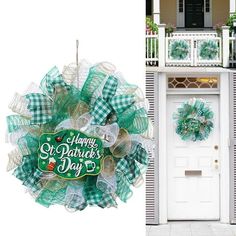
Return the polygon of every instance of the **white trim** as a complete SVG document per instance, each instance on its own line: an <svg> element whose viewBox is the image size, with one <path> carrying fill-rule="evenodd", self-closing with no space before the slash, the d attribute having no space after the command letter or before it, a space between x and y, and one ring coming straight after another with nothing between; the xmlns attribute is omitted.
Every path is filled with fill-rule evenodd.
<svg viewBox="0 0 236 236"><path fill-rule="evenodd" d="M229 190L230 192L229 185L229 171L229 117L229 73L221 73L220 78L221 79L220 86L220 148L220 157L221 169L220 174L221 172L220 185L220 221L223 223L229 223Z"/></svg>
<svg viewBox="0 0 236 236"><path fill-rule="evenodd" d="M176 14L176 26L184 28L185 26L185 0L183 0L183 12L180 13L179 10L179 0L175 0L177 1L176 7L177 5ZM204 27L212 27L212 0L210 0L210 12L206 12L206 6L205 8L206 3L206 0L204 0ZM233 0L229 0L231 1Z"/></svg>
<svg viewBox="0 0 236 236"><path fill-rule="evenodd" d="M229 11L230 15L231 15L235 13L236 9L236 0L230 0L230 13Z"/></svg>
<svg viewBox="0 0 236 236"><path fill-rule="evenodd" d="M179 10L179 0L175 0L178 2L176 4L177 8L176 15L177 13L176 20L176 26L179 27L185 27L185 0L183 0L183 12L180 13Z"/></svg>
<svg viewBox="0 0 236 236"><path fill-rule="evenodd" d="M160 0L153 0L153 19L156 24L160 24Z"/></svg>
<svg viewBox="0 0 236 236"><path fill-rule="evenodd" d="M159 89L158 93L159 105L159 124L157 124L159 128L159 137L161 137L159 140L159 168L159 200L159 208L160 218L159 220L160 224L166 224L167 222L167 172L166 151L166 100L166 82L167 78L165 73L159 73Z"/></svg>
<svg viewBox="0 0 236 236"><path fill-rule="evenodd" d="M220 221L223 223L229 223L229 161L229 73L225 72L219 73L220 79L220 99L219 103L220 109L220 160L221 167L220 172ZM159 89L158 93L159 103L159 124L157 124L159 128L159 137L161 137L159 140L159 200L160 224L166 224L168 221L167 210L167 165L167 152L166 117L167 95L167 79L168 77L166 73L159 73ZM208 94L207 92L204 94Z"/></svg>
<svg viewBox="0 0 236 236"><path fill-rule="evenodd" d="M206 0L204 0L204 27L210 27L214 26L212 24L212 0L208 0L210 1L210 12L206 12Z"/></svg>

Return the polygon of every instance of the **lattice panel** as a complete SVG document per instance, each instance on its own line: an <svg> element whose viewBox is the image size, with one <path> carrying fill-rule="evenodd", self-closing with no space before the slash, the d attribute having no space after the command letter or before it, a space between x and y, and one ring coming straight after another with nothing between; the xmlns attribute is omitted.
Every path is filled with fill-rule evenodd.
<svg viewBox="0 0 236 236"><path fill-rule="evenodd" d="M195 88L202 89L209 88L207 89L215 88L213 89L218 88L218 78L214 77L172 77L168 78L168 88L171 89L178 89Z"/></svg>

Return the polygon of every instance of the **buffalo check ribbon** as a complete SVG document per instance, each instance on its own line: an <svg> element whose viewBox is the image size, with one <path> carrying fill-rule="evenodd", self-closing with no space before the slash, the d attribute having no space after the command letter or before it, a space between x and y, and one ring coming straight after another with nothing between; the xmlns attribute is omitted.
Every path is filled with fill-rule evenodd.
<svg viewBox="0 0 236 236"><path fill-rule="evenodd" d="M84 187L83 193L87 203L90 205L97 205L101 207L102 208L114 206L115 208L117 205L117 204L115 200L115 197L109 193L103 192L99 189L93 184L97 177L95 176L88 176Z"/></svg>
<svg viewBox="0 0 236 236"><path fill-rule="evenodd" d="M58 68L55 66L46 74L42 81L40 85L40 87L43 92L43 94L39 93L30 93L25 96L28 101L29 101L28 107L27 107L30 112L32 116L31 120L30 121L31 124L44 124L52 120L53 101L55 97L55 95L61 92L68 91L71 87L65 83L62 76L59 72Z"/></svg>
<svg viewBox="0 0 236 236"><path fill-rule="evenodd" d="M104 125L105 125L108 115L114 112L118 114L123 112L127 109L135 102L134 97L134 95L126 94L117 95L115 96L118 85L118 79L112 76L109 76L103 88L102 92L102 96L98 97L95 102L92 109L91 114L93 117L93 124Z"/></svg>
<svg viewBox="0 0 236 236"><path fill-rule="evenodd" d="M120 172L125 176L127 180L130 184L134 184L135 182L141 174L140 168L139 165L146 166L148 165L148 155L147 151L143 148L142 148L141 144L137 144L133 151L133 152L125 157L118 161L116 168L116 172Z"/></svg>
<svg viewBox="0 0 236 236"><path fill-rule="evenodd" d="M13 174L24 183L22 184L26 186L34 192L40 190L42 187L40 182L39 181L43 173L38 169L36 168L37 158L37 154L31 154L33 155L24 156L22 159L22 164L16 168Z"/></svg>

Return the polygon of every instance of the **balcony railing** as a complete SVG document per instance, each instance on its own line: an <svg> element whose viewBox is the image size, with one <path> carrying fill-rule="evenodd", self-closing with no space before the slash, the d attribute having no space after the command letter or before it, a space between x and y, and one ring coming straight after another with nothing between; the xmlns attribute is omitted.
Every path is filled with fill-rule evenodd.
<svg viewBox="0 0 236 236"><path fill-rule="evenodd" d="M157 34L154 32L152 32L148 31L147 33L146 31L146 64L152 66L157 66L158 64L158 34Z"/></svg>
<svg viewBox="0 0 236 236"><path fill-rule="evenodd" d="M161 67L168 66L207 66L236 67L236 38L234 34L230 34L227 26L222 26L222 33L219 37L216 32L206 32L202 31L196 32L175 32L170 35L165 35L165 25L159 25L159 30L158 34L150 32L147 32L146 37L146 66L157 66Z"/></svg>

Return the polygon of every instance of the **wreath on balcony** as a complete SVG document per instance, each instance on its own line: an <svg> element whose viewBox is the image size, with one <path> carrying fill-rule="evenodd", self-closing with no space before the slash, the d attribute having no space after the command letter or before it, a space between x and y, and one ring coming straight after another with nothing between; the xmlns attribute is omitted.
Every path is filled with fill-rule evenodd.
<svg viewBox="0 0 236 236"><path fill-rule="evenodd" d="M218 48L219 50L217 42L213 40L204 40L200 45L199 52L199 56L200 54L201 59L206 60L213 60L217 58L218 52Z"/></svg>
<svg viewBox="0 0 236 236"><path fill-rule="evenodd" d="M188 101L183 103L177 110L177 112L173 114L173 117L176 122L176 133L180 136L182 140L201 141L207 139L213 128L213 113L210 108L206 103L206 102L201 99L200 99L193 98Z"/></svg>
<svg viewBox="0 0 236 236"><path fill-rule="evenodd" d="M187 59L189 52L189 46L187 42L185 41L187 40L175 40L171 43L170 50L170 57L171 55L172 59L177 60L183 60Z"/></svg>
<svg viewBox="0 0 236 236"><path fill-rule="evenodd" d="M47 207L56 204L64 205L68 209L72 211L82 210L91 205L96 205L102 208L109 207L117 207L117 197L125 202L131 197L132 193L131 185L138 186L142 183L142 175L148 165L148 155L147 148L151 146L150 140L151 132L146 110L146 100L137 86L129 84L115 72L114 66L109 63L101 63L91 66L87 63L81 62L79 66L73 65L65 66L61 74L57 67L53 67L45 76L41 82L40 86L32 85L23 96L16 93L9 107L18 114L7 116L8 131L7 140L16 147L9 155L8 170L14 170L13 175L20 180L37 202Z"/></svg>

